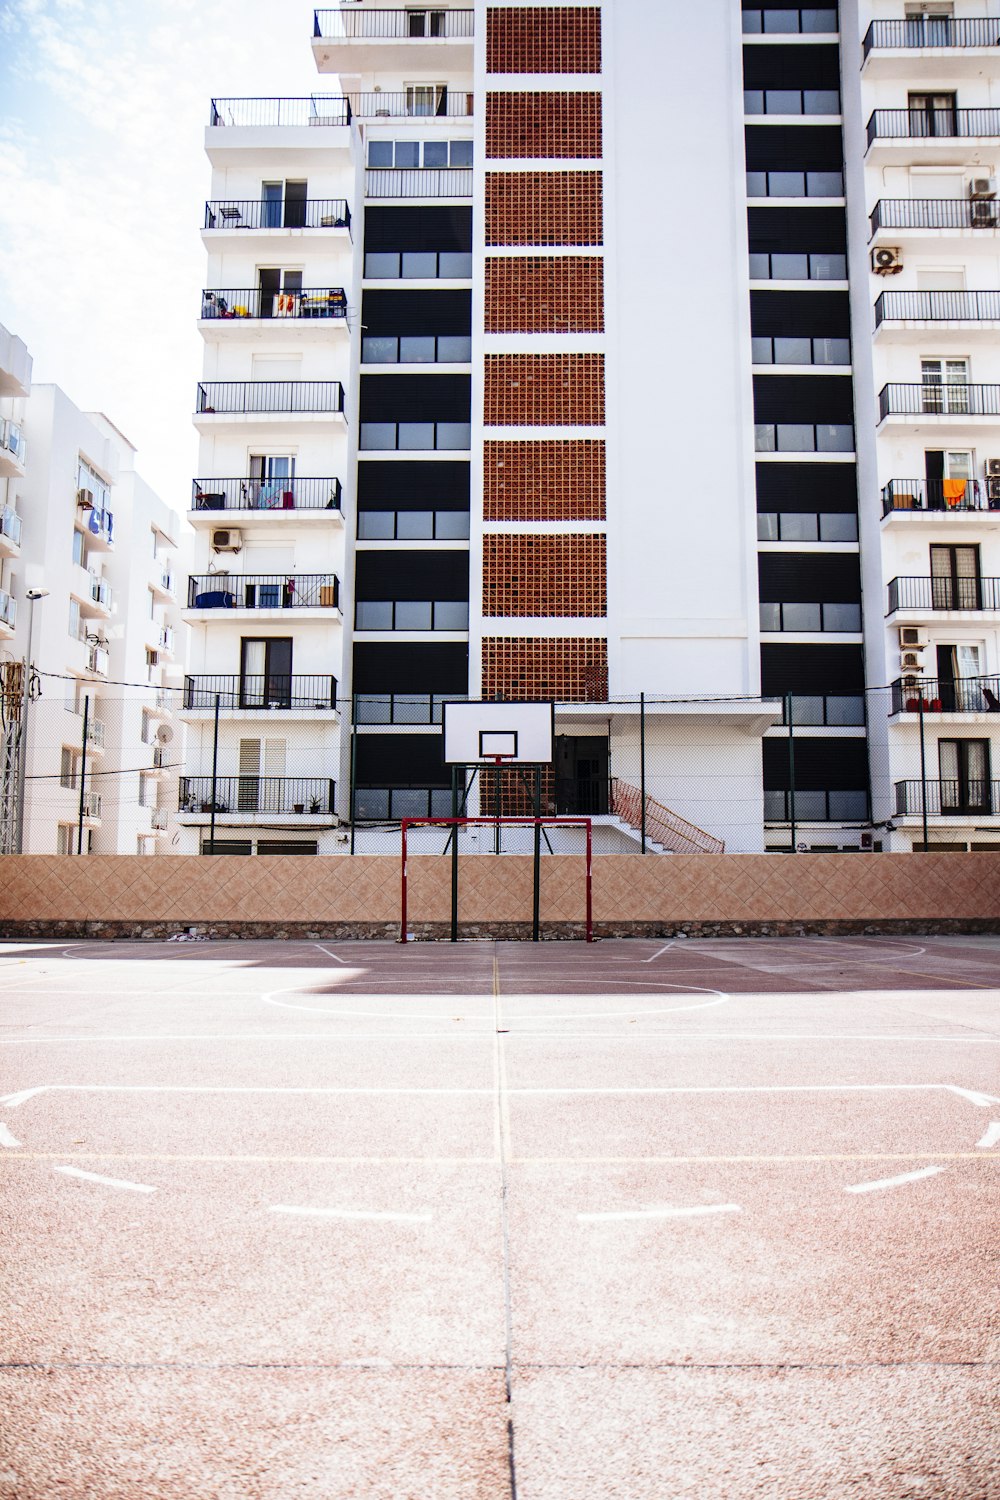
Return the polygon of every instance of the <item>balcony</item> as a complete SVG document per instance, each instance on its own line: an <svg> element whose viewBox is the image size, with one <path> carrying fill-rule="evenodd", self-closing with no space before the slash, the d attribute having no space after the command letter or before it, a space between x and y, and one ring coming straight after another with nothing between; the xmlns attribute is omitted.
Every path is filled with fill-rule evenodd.
<svg viewBox="0 0 1000 1500"><path fill-rule="evenodd" d="M101 678L107 678L110 670L110 658L106 642L87 642L86 665L87 672Z"/></svg>
<svg viewBox="0 0 1000 1500"><path fill-rule="evenodd" d="M994 199L891 199L879 200L870 216L871 233L872 239L882 231L924 231L937 233L945 231L978 230L995 230L1000 224L1000 205Z"/></svg>
<svg viewBox="0 0 1000 1500"><path fill-rule="evenodd" d="M893 682L891 714L924 715L963 715L1000 714L1000 676L981 676L961 679L920 678L898 679Z"/></svg>
<svg viewBox="0 0 1000 1500"><path fill-rule="evenodd" d="M88 717L86 736L87 748L103 752L106 746L106 727L103 721Z"/></svg>
<svg viewBox="0 0 1000 1500"><path fill-rule="evenodd" d="M351 217L348 201L322 199L275 202L256 200L213 200L206 203L203 229L214 237L222 233L237 233L245 239L250 233L261 233L270 236L276 231L303 230L350 231Z"/></svg>
<svg viewBox="0 0 1000 1500"><path fill-rule="evenodd" d="M0 418L0 477L24 477L26 454L26 445L21 425L13 420Z"/></svg>
<svg viewBox="0 0 1000 1500"><path fill-rule="evenodd" d="M450 817L452 812L452 794L450 788L434 788L402 785L391 787L355 787L353 815L356 822L396 822L405 817Z"/></svg>
<svg viewBox="0 0 1000 1500"><path fill-rule="evenodd" d="M755 424L755 451L760 454L853 453L855 441L853 425L839 424Z"/></svg>
<svg viewBox="0 0 1000 1500"><path fill-rule="evenodd" d="M266 675L212 675L186 676L184 682L183 709L185 713L214 713L217 698L220 711L243 713L266 711L282 711L300 713L310 718L317 712L329 713L337 710L337 678L325 675L303 675L270 674Z"/></svg>
<svg viewBox="0 0 1000 1500"><path fill-rule="evenodd" d="M87 534L88 549L92 551L109 551L114 549L114 516L111 511L96 504L92 501L78 499L79 514L76 520L77 526ZM79 494L86 495L92 492L81 491Z"/></svg>
<svg viewBox="0 0 1000 1500"><path fill-rule="evenodd" d="M22 536L22 519L13 509L6 507L0 512L0 557L5 556L15 558L19 556Z"/></svg>
<svg viewBox="0 0 1000 1500"><path fill-rule="evenodd" d="M772 365L803 366L816 365L848 367L851 363L851 347L849 338L808 337L752 336L752 363L759 366Z"/></svg>
<svg viewBox="0 0 1000 1500"><path fill-rule="evenodd" d="M113 612L114 607L113 592L109 583L101 577L95 574L89 574L89 598L82 603L81 613L103 618L109 617Z"/></svg>
<svg viewBox="0 0 1000 1500"><path fill-rule="evenodd" d="M472 335L406 335L400 336L374 335L362 337L362 364L469 364L472 357Z"/></svg>
<svg viewBox="0 0 1000 1500"><path fill-rule="evenodd" d="M883 387L879 394L879 421L894 417L922 419L912 424L919 427L926 418L935 426L948 419L961 424L971 419L1000 417L1000 384L893 384Z"/></svg>
<svg viewBox="0 0 1000 1500"><path fill-rule="evenodd" d="M150 825L152 831L157 833L167 831L169 824L169 811L165 808L156 807L152 811Z"/></svg>
<svg viewBox="0 0 1000 1500"><path fill-rule="evenodd" d="M826 253L763 253L751 252L749 256L749 274L751 280L847 281L847 266L846 255Z"/></svg>
<svg viewBox="0 0 1000 1500"><path fill-rule="evenodd" d="M759 620L761 633L782 633L805 634L822 633L859 634L862 628L860 602L763 602L759 602Z"/></svg>
<svg viewBox="0 0 1000 1500"><path fill-rule="evenodd" d="M356 725L432 726L443 724L443 707L446 702L466 702L468 694L389 693L385 694L356 694L354 698L354 721Z"/></svg>
<svg viewBox="0 0 1000 1500"><path fill-rule="evenodd" d="M267 419L269 424L282 425L335 419L339 425L344 425L344 392L340 381L290 381L271 381L213 382L198 384L196 404L196 425L207 431L228 424L243 425L246 418Z"/></svg>
<svg viewBox="0 0 1000 1500"><path fill-rule="evenodd" d="M837 10L824 8L770 9L761 9L742 10L742 29L745 36L791 34L821 35L825 38L836 35L838 31Z"/></svg>
<svg viewBox="0 0 1000 1500"><path fill-rule="evenodd" d="M357 600L355 612L355 627L358 631L381 632L395 631L408 632L446 631L451 632L467 632L469 627L469 603L462 600L389 600L385 601Z"/></svg>
<svg viewBox="0 0 1000 1500"><path fill-rule="evenodd" d="M358 540L381 541L467 541L470 534L470 515L468 511L390 511L361 511L358 515Z"/></svg>
<svg viewBox="0 0 1000 1500"><path fill-rule="evenodd" d="M168 625L162 625L159 630L157 648L159 652L169 657L173 656L175 649L175 638L173 626Z"/></svg>
<svg viewBox="0 0 1000 1500"><path fill-rule="evenodd" d="M872 112L867 125L867 160L869 164L930 165L955 161L956 141L982 142L983 148L1000 136L1000 108L955 109L947 107L938 109L879 109Z"/></svg>
<svg viewBox="0 0 1000 1500"><path fill-rule="evenodd" d="M799 789L795 791L776 789L764 789L764 819L766 823L844 823L867 822L870 816L868 791L864 790L819 790Z"/></svg>
<svg viewBox="0 0 1000 1500"><path fill-rule="evenodd" d="M187 609L203 611L223 609L252 611L303 610L339 611L339 579L333 574L308 575L304 574L256 575L215 573L189 577Z"/></svg>
<svg viewBox="0 0 1000 1500"><path fill-rule="evenodd" d="M153 592L162 597L169 599L173 597L175 590L175 578L171 568L167 566L156 571L151 587Z"/></svg>
<svg viewBox="0 0 1000 1500"><path fill-rule="evenodd" d="M994 612L1000 609L1000 579L988 577L945 577L898 577L891 580L888 586L888 603L887 616L902 613L924 616L941 612L974 613Z"/></svg>
<svg viewBox="0 0 1000 1500"><path fill-rule="evenodd" d="M473 188L473 170L469 168L386 168L382 169L365 169L365 196L369 199L471 199Z"/></svg>
<svg viewBox="0 0 1000 1500"><path fill-rule="evenodd" d="M920 514L940 520L955 513L982 517L984 511L995 524L1000 524L1000 484L987 478L985 491L979 479L892 479L882 490L883 518L898 514L904 516Z"/></svg>
<svg viewBox="0 0 1000 1500"><path fill-rule="evenodd" d="M472 280L472 252L456 251L408 251L404 252L368 252L365 257L364 276L366 280Z"/></svg>
<svg viewBox="0 0 1000 1500"><path fill-rule="evenodd" d="M839 90L795 89L768 89L764 90L744 90L744 116L778 116L783 117L820 116L826 118L839 115L841 106Z"/></svg>
<svg viewBox="0 0 1000 1500"><path fill-rule="evenodd" d="M315 94L305 98L243 98L215 99L211 101L210 127L245 129L297 128L318 126L341 127L350 126L351 112L348 100L340 95Z"/></svg>
<svg viewBox="0 0 1000 1500"><path fill-rule="evenodd" d="M284 518L290 513L311 515L312 519L341 520L342 487L338 478L301 478L295 477L267 481L250 478L206 478L193 480L192 511L198 514L209 513L209 522L215 526L218 512L244 512L263 517Z"/></svg>
<svg viewBox="0 0 1000 1500"><path fill-rule="evenodd" d="M321 72L357 74L362 71L390 72L439 67L443 76L456 67L465 66L471 73L474 24L472 9L417 9L381 10L358 7L350 9L322 9L314 12L313 52L317 69Z"/></svg>
<svg viewBox="0 0 1000 1500"><path fill-rule="evenodd" d="M400 451L451 450L462 451L471 449L471 424L467 422L370 422L361 424L360 449L367 450Z"/></svg>
<svg viewBox="0 0 1000 1500"><path fill-rule="evenodd" d="M100 794L92 791L85 791L82 798L83 816L86 821L99 822L102 817L102 798Z"/></svg>
<svg viewBox="0 0 1000 1500"><path fill-rule="evenodd" d="M857 728L866 725L865 698L863 694L843 694L791 695L791 712L789 716L789 697L782 697L782 725L787 726L791 723L793 731L805 727L818 727Z"/></svg>
<svg viewBox="0 0 1000 1500"><path fill-rule="evenodd" d="M841 200L844 195L843 173L837 171L749 171L746 175L747 198L815 198Z"/></svg>
<svg viewBox="0 0 1000 1500"><path fill-rule="evenodd" d="M202 291L200 316L202 334L207 339L215 340L232 337L247 332L247 323L256 324L252 332L258 339L267 331L278 337L287 336L287 322L294 321L327 338L330 334L330 320L337 320L340 328L347 332L347 298L343 287L266 292L259 289L211 289Z"/></svg>
<svg viewBox="0 0 1000 1500"><path fill-rule="evenodd" d="M1000 19L985 17L956 18L942 15L920 15L899 19L874 21L864 37L862 67L872 78L901 78L911 81L924 79L938 81L944 68L949 79L978 76L985 61L1000 48Z"/></svg>
<svg viewBox="0 0 1000 1500"><path fill-rule="evenodd" d="M876 331L888 323L898 325L890 330L895 336L910 331L920 339L931 324L962 326L994 336L1000 320L1000 291L893 291L884 291L876 300L874 313Z"/></svg>
<svg viewBox="0 0 1000 1500"><path fill-rule="evenodd" d="M329 826L336 823L336 786L333 780L325 778L291 778L248 775L213 777L209 776L182 776L179 781L178 816L180 821L199 824L210 820L213 810L213 793L215 815L228 827L261 817L287 819L292 826Z"/></svg>
<svg viewBox="0 0 1000 1500"><path fill-rule="evenodd" d="M12 637L16 629L17 601L7 592L0 589L0 639L8 639Z"/></svg>
<svg viewBox="0 0 1000 1500"><path fill-rule="evenodd" d="M434 85L414 85L403 91L377 91L348 94L354 118L367 120L380 118L433 120L437 119L472 118L474 110L474 99L472 93L463 89L450 88L446 84Z"/></svg>
<svg viewBox="0 0 1000 1500"><path fill-rule="evenodd" d="M919 780L913 779L895 783L896 806L894 816L923 816L925 810L928 815L947 817L978 817L1000 813L1000 781L972 779Z"/></svg>

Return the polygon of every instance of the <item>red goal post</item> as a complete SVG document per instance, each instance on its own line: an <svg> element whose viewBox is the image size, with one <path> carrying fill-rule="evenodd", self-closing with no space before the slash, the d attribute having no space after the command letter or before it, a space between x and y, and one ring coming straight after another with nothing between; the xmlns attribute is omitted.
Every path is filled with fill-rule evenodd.
<svg viewBox="0 0 1000 1500"><path fill-rule="evenodd" d="M457 879L458 831L463 826L482 826L496 828L498 819L489 817L413 817L401 819L401 916L400 943L407 943L408 861L408 833L411 828L423 826L451 828L456 832L453 846L452 925L453 940L457 930ZM585 929L587 943L593 942L593 899L592 868L593 852L592 819L587 817L556 816L536 817L503 817L501 825L525 826L539 831L546 827L582 827L585 831ZM537 939L540 874L539 861L536 857L534 868L534 926Z"/></svg>

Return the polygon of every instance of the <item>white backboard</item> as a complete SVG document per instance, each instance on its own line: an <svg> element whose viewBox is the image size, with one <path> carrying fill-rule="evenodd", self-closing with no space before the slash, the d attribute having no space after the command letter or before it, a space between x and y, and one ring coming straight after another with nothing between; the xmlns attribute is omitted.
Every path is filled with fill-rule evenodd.
<svg viewBox="0 0 1000 1500"><path fill-rule="evenodd" d="M444 759L447 764L470 765L490 765L499 757L504 764L549 764L553 761L554 704L550 702L449 702L443 705Z"/></svg>

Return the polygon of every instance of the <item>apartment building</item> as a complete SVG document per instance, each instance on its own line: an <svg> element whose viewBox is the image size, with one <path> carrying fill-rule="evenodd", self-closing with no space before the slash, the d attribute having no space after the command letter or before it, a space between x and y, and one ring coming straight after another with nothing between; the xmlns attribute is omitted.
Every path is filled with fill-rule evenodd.
<svg viewBox="0 0 1000 1500"><path fill-rule="evenodd" d="M180 650L174 581L179 521L135 472L133 446L103 414L82 413L56 385L30 385L30 362L20 356L19 409L5 412L4 420L20 430L16 469L8 467L0 549L7 623L0 639L0 664L4 669L3 847L25 853L166 853L176 800L174 761L183 757L183 741L175 742L170 687L171 666ZM34 665L27 708L22 706L23 662ZM19 345L0 329L0 352Z"/></svg>

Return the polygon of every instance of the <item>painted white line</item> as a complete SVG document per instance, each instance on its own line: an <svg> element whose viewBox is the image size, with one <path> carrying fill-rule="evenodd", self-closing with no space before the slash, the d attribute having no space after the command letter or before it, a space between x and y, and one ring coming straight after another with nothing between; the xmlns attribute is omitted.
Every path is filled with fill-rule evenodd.
<svg viewBox="0 0 1000 1500"><path fill-rule="evenodd" d="M152 1193L157 1191L156 1187L136 1183L129 1181L105 1176L69 1166L57 1166L52 1170L66 1175L118 1189L134 1191L144 1193Z"/></svg>
<svg viewBox="0 0 1000 1500"><path fill-rule="evenodd" d="M42 1044L128 1043L283 1042L324 1042L339 1045L346 1041L377 1039L390 1043L408 1044L412 1041L447 1038L470 1040L493 1034L492 1024L486 1029L487 1017L452 1015L447 1018L452 1022L471 1023L465 1032L312 1031L305 1033L257 1032L241 1033L137 1033L8 1037L0 1037L0 1047ZM825 1040L891 1043L935 1043L1000 1046L1000 1037L940 1034L821 1033L716 1032L712 1031L615 1032L604 1030L596 1032L581 1031L574 1033L574 1039L623 1040L668 1044L711 1041L745 1041L755 1044L798 1042L809 1044ZM519 1033L523 1040L562 1036L562 1032L533 1030ZM625 1010L617 1019L635 1019ZM519 1017L506 1017L511 1029ZM476 1030L475 1022L485 1022L482 1029Z"/></svg>
<svg viewBox="0 0 1000 1500"><path fill-rule="evenodd" d="M590 1223L635 1220L635 1221L692 1217L712 1214L741 1212L741 1206L736 1204L718 1204L703 1206L650 1208L641 1210L599 1213L577 1213L577 1221Z"/></svg>
<svg viewBox="0 0 1000 1500"><path fill-rule="evenodd" d="M430 1223L433 1217L430 1212L415 1214L303 1207L279 1205L269 1207L269 1212L308 1217L320 1217L348 1221L394 1222L405 1223Z"/></svg>
<svg viewBox="0 0 1000 1500"><path fill-rule="evenodd" d="M650 957L641 961L644 963L651 963L674 946L676 940L671 940Z"/></svg>
<svg viewBox="0 0 1000 1500"><path fill-rule="evenodd" d="M19 1149L22 1143L14 1137L5 1123L0 1122L0 1146L9 1149Z"/></svg>
<svg viewBox="0 0 1000 1500"><path fill-rule="evenodd" d="M931 1166L890 1178L845 1187L845 1191L851 1193L865 1193L894 1187L933 1176L945 1170L944 1166Z"/></svg>
<svg viewBox="0 0 1000 1500"><path fill-rule="evenodd" d="M8 1107L15 1108L34 1097L47 1091L48 1086L40 1086L22 1091L5 1097L0 1103Z"/></svg>
<svg viewBox="0 0 1000 1500"><path fill-rule="evenodd" d="M1000 1144L1000 1121L993 1121L987 1128L982 1137L977 1143L978 1148L988 1149Z"/></svg>
<svg viewBox="0 0 1000 1500"><path fill-rule="evenodd" d="M319 943L313 945L321 952L343 965L347 965L347 961L341 958Z"/></svg>
<svg viewBox="0 0 1000 1500"><path fill-rule="evenodd" d="M509 1018L515 1022L540 1020L553 1021L588 1020L634 1016L643 1018L711 1008L732 1000L733 996L713 988L656 982L656 989L680 991L682 995L709 994L720 998L689 1005L682 1005L636 1010L634 1002L638 997L625 994L615 996L596 992L595 998L622 1001L621 1008L613 1011L594 1011L560 1014L556 1012L517 1014ZM290 989L271 992L260 997L265 1004L311 1015L374 1019L455 1019L442 1013L422 1013L418 1010L394 1011L360 1010L297 1004L275 998L283 994L302 994L301 990ZM537 1003L547 1002L580 1001L588 997L582 994L570 995L533 994L500 996L506 1006L513 1000L529 999ZM386 994L379 999L415 1001L430 999L440 1002L442 995L420 995L406 996ZM483 1002L493 997L455 995L455 1003Z"/></svg>
<svg viewBox="0 0 1000 1500"><path fill-rule="evenodd" d="M264 1032L256 1033L124 1034L74 1036L31 1036L0 1039L0 1046L26 1046L42 1043L66 1044L97 1043L101 1044L121 1042L145 1044L153 1043L258 1042L268 1043L285 1042L322 1042L341 1046L345 1041L366 1040L382 1040L389 1044L408 1044L412 1041L433 1039L478 1040L493 1033L492 1025L488 1030L471 1028L464 1031L411 1032L317 1031L305 1033L286 1033ZM466 1017L456 1016L453 1021L465 1021Z"/></svg>
<svg viewBox="0 0 1000 1500"><path fill-rule="evenodd" d="M946 1085L951 1092L967 1100L975 1106L987 1108L994 1104L1000 1104L1000 1098L982 1092L970 1090L955 1085Z"/></svg>

